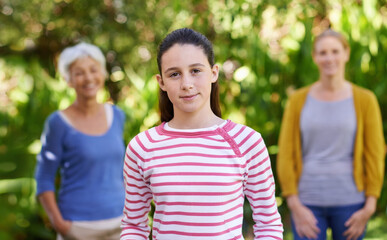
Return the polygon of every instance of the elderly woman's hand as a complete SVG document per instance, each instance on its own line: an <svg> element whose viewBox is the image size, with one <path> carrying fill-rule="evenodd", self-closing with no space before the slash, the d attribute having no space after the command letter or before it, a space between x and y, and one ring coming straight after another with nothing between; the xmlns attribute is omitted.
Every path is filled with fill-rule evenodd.
<svg viewBox="0 0 387 240"><path fill-rule="evenodd" d="M63 220L55 221L53 224L56 231L63 236L67 235L70 230L72 223L72 222L67 220L61 219Z"/></svg>

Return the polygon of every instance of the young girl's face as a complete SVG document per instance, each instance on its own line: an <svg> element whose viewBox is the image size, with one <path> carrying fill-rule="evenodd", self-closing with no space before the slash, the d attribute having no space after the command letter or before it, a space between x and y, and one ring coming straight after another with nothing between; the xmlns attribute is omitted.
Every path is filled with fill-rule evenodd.
<svg viewBox="0 0 387 240"><path fill-rule="evenodd" d="M168 97L173 105L175 117L180 116L187 116L187 114L193 114L197 113L202 114L208 114L212 112L210 106L211 84L217 81L218 75L218 65L211 67L205 54L202 48L191 44L175 44L162 55L161 60L161 75L157 75L157 79L160 87L163 91L167 92Z"/></svg>

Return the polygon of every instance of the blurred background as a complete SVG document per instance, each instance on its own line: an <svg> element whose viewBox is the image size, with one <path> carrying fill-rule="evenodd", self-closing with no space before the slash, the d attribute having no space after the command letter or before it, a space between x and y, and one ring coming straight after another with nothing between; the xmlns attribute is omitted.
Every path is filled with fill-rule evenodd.
<svg viewBox="0 0 387 240"><path fill-rule="evenodd" d="M204 34L213 42L216 60L221 69L220 82L223 117L250 126L262 134L271 155L273 170L275 166L278 136L285 102L293 90L318 80L318 71L311 58L312 37L330 26L347 37L351 47L351 57L347 67L347 79L374 92L378 98L382 111L385 136L387 131L387 0L193 0L189 1L171 0L102 0L98 1L78 0L0 0L0 239L54 239L55 235L44 212L35 197L35 182L33 178L37 154L41 148L40 138L45 118L53 111L67 107L74 100L75 94L59 76L56 70L57 56L64 47L83 41L93 43L100 47L106 56L109 75L105 90L100 93L99 99L114 102L126 112L127 118L125 136L126 144L136 134L159 123L157 104L158 89L155 77L157 73L156 53L158 44L172 30L183 27L190 27ZM366 239L387 239L387 182L386 180L376 213L369 224ZM285 239L291 239L288 210L277 185L277 201L285 226ZM251 211L246 204L245 238L251 239L252 226Z"/></svg>

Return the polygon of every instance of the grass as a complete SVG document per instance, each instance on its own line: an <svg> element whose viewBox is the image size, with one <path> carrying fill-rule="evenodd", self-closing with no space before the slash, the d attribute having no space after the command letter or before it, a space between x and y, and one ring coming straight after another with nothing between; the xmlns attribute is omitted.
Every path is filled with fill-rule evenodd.
<svg viewBox="0 0 387 240"><path fill-rule="evenodd" d="M369 222L367 226L367 231L364 240L383 240L387 239L387 215L385 214L381 214L381 215L373 217Z"/></svg>

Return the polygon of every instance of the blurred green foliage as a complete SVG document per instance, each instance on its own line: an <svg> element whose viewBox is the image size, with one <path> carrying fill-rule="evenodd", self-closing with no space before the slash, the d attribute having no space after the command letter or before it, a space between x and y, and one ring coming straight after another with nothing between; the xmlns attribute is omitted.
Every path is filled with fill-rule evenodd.
<svg viewBox="0 0 387 240"><path fill-rule="evenodd" d="M156 54L158 44L168 32L181 27L190 27L203 33L213 42L217 61L221 70L220 82L223 116L256 129L262 134L268 147L274 168L278 137L284 105L288 96L295 89L313 82L318 78L317 67L312 63L311 52L313 36L330 26L346 35L351 45L351 58L347 66L347 78L351 81L372 90L377 95L382 111L385 134L387 130L387 80L387 4L385 0L321 0L194 0L190 1L170 0L106 0L100 1L76 0L0 0L0 230L0 239L54 239L55 234L50 227L47 218L35 198L35 183L33 179L36 155L40 149L40 136L45 118L53 111L67 107L74 98L74 93L57 74L55 68L57 56L63 48L81 41L91 42L99 46L106 55L109 77L106 82L106 88L99 96L101 101L112 101L121 107L127 114L125 137L127 142L136 134L158 123L157 96L157 85L155 77L157 73ZM367 238L387 239L386 219L387 185L386 180L376 215L370 224ZM289 215L277 186L279 207L286 227L289 227ZM250 210L246 208L247 223L251 225ZM292 238L287 230L286 239ZM245 238L250 239L248 229Z"/></svg>

